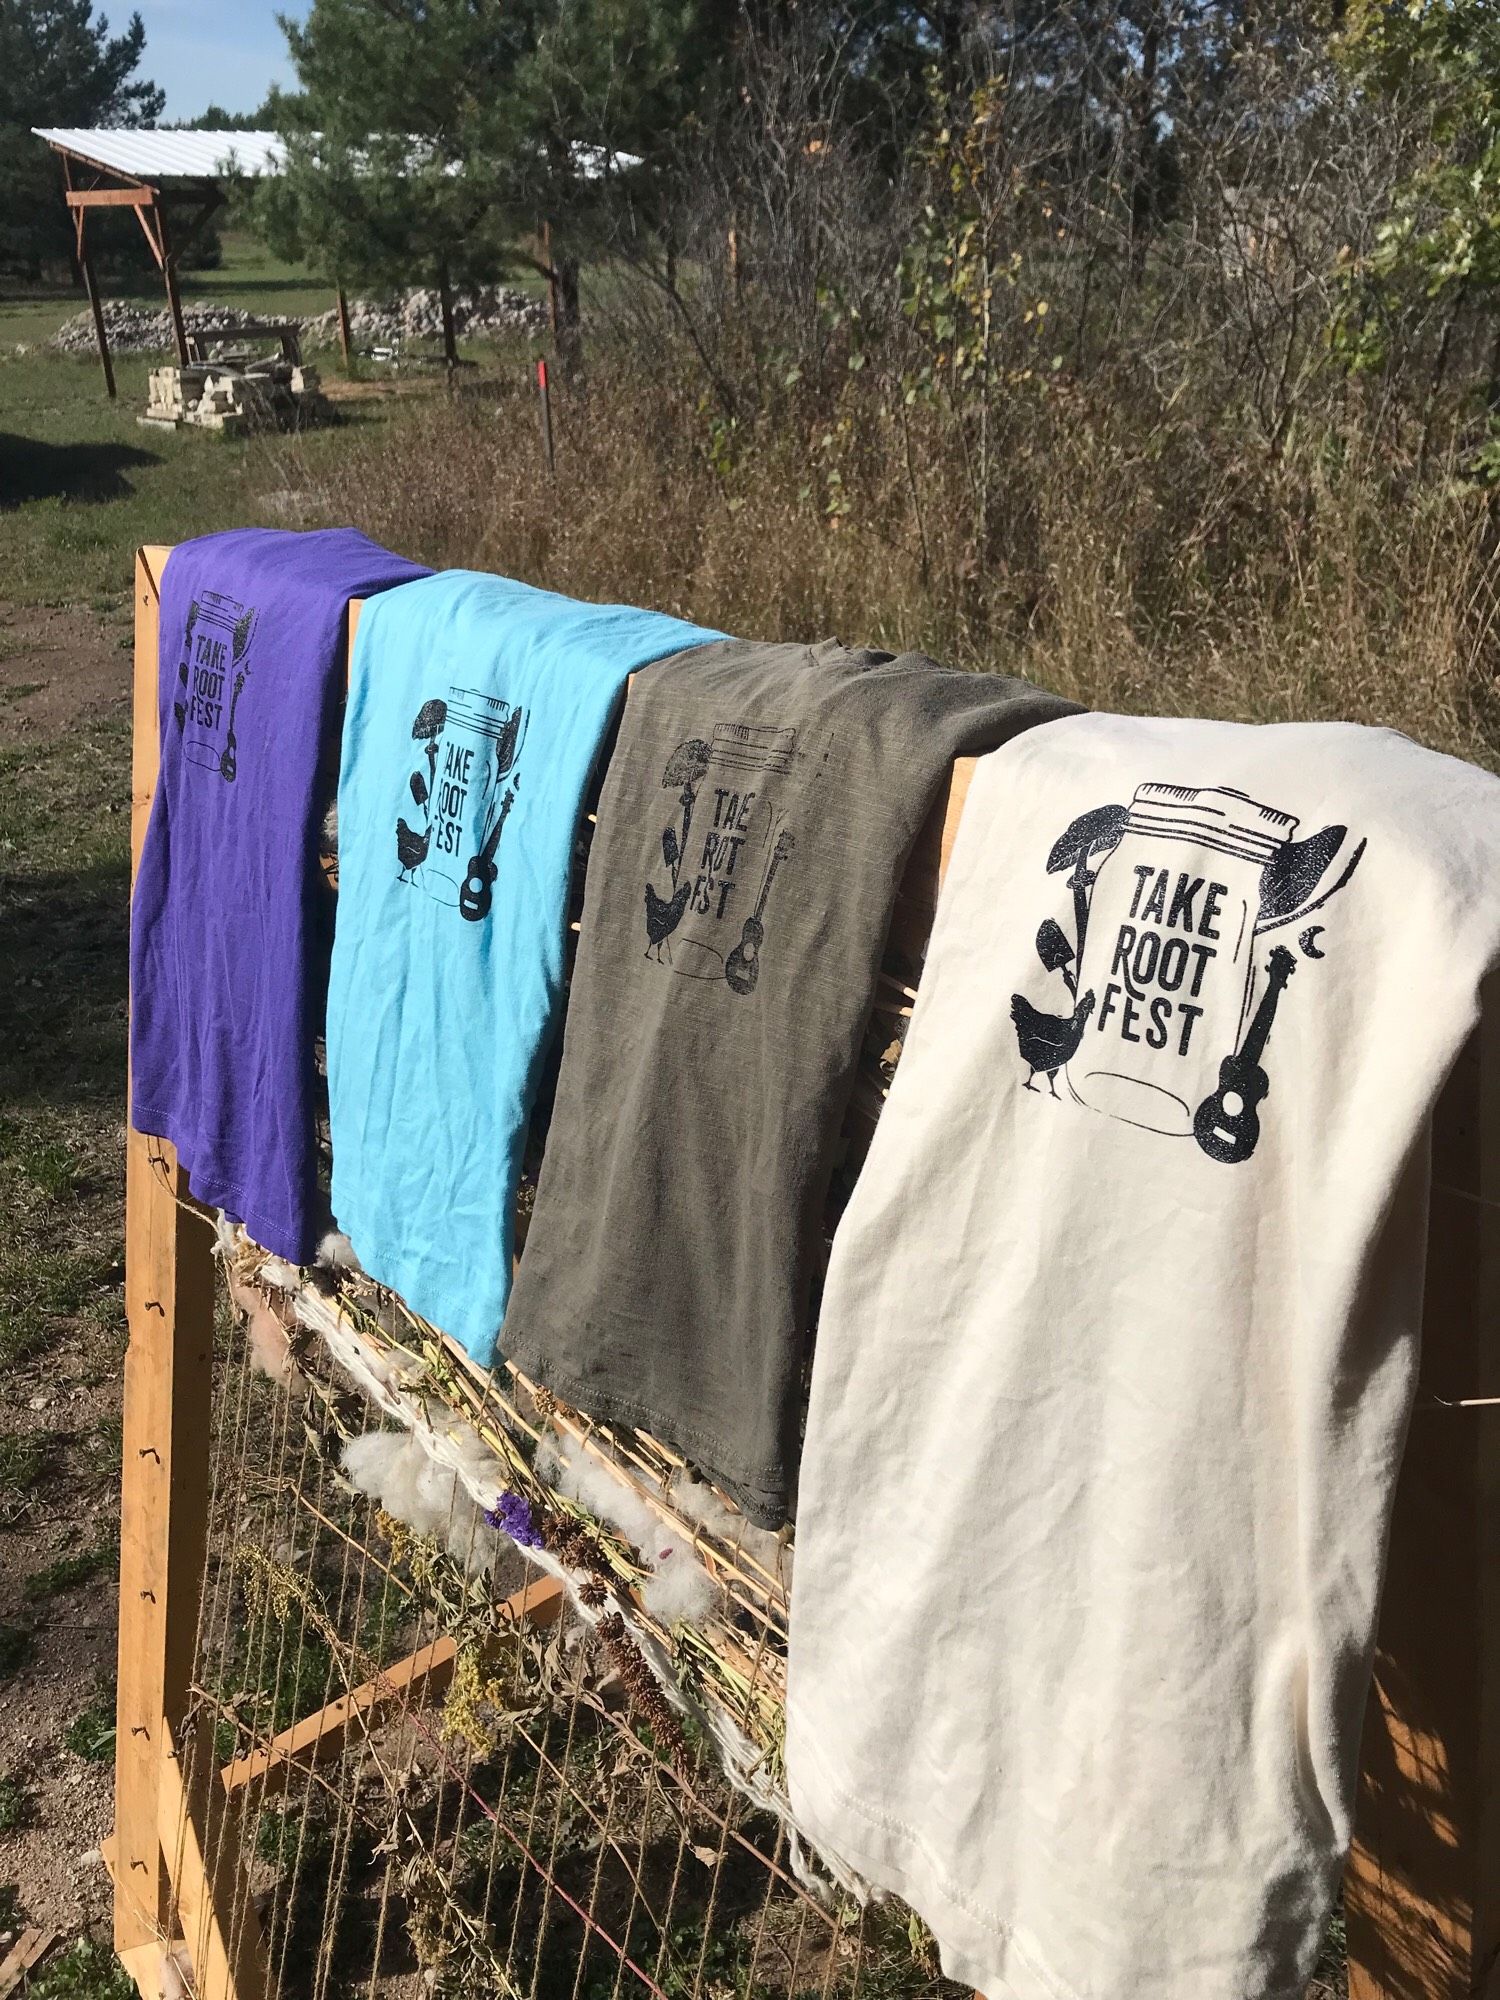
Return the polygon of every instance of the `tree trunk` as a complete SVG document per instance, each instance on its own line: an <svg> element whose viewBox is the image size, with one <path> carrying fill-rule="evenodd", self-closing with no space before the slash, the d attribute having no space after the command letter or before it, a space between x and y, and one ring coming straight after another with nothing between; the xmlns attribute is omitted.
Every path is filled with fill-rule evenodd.
<svg viewBox="0 0 1500 2000"><path fill-rule="evenodd" d="M454 318L451 282L447 264L441 267L439 275L439 286L443 337L444 359L449 369L455 369L458 364L457 338Z"/></svg>
<svg viewBox="0 0 1500 2000"><path fill-rule="evenodd" d="M557 316L556 333L558 360L565 377L575 374L581 362L582 350L580 292L580 269L577 257L563 256L552 261L557 275Z"/></svg>
<svg viewBox="0 0 1500 2000"><path fill-rule="evenodd" d="M1132 273L1138 279L1143 269L1155 211L1155 143L1156 89L1161 43L1160 21L1153 21L1143 35L1138 107L1133 144L1130 234L1130 258Z"/></svg>

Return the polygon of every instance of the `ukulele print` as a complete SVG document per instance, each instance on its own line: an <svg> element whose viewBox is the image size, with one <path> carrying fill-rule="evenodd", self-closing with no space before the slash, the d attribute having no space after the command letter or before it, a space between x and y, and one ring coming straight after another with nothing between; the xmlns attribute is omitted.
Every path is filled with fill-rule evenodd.
<svg viewBox="0 0 1500 2000"><path fill-rule="evenodd" d="M733 991L743 996L754 992L759 977L761 948L765 941L764 915L771 888L780 865L795 849L795 838L790 832L784 831L778 835L754 911L745 921L740 940L725 963L725 979Z"/></svg>
<svg viewBox="0 0 1500 2000"><path fill-rule="evenodd" d="M1282 945L1273 948L1267 967L1267 985L1241 1050L1221 1061L1217 1090L1200 1104L1194 1118L1194 1136L1204 1152L1220 1163L1237 1164L1251 1157L1261 1134L1257 1108L1269 1092L1270 1080L1261 1063L1279 1000L1298 963L1293 953Z"/></svg>
<svg viewBox="0 0 1500 2000"><path fill-rule="evenodd" d="M1137 786L1130 805L1104 804L1078 816L1054 843L1045 863L1048 876L1060 877L1072 907L1042 917L1034 945L1044 973L1058 980L1051 1011L1023 993L1012 995L1010 1011L1026 1086L1039 1100L1064 1099L1056 1080L1061 1072L1071 1102L1145 1131L1192 1140L1207 1158L1223 1166L1243 1163L1254 1155L1261 1136L1260 1109L1272 1087L1264 1059L1276 1013L1298 961L1290 947L1277 943L1265 964L1266 985L1248 1022L1257 987L1257 946L1261 936L1301 923L1297 941L1304 959L1321 961L1323 924L1306 921L1346 887L1365 853L1365 840L1349 843L1347 827L1334 823L1299 841L1297 817L1231 788L1149 783Z"/></svg>
<svg viewBox="0 0 1500 2000"><path fill-rule="evenodd" d="M672 817L659 833L659 854L648 861L643 886L645 957L681 978L725 985L740 998L756 991L766 933L766 911L778 870L795 849L787 788L802 779L807 756L795 727L758 721L715 723L705 734L678 741L666 761L659 784L673 799ZM766 857L757 890L752 873L757 855ZM833 753L831 737L821 763Z"/></svg>
<svg viewBox="0 0 1500 2000"><path fill-rule="evenodd" d="M470 921L481 921L489 912L492 905L493 889L498 873L495 857L505 822L509 815L515 796L515 789L512 785L505 793L495 824L479 853L471 858L466 876L460 890L459 907L462 915Z"/></svg>

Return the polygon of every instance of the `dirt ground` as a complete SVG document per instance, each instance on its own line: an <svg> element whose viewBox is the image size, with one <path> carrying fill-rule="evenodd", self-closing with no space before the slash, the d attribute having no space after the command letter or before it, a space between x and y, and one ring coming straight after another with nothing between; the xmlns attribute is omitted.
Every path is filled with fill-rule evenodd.
<svg viewBox="0 0 1500 2000"><path fill-rule="evenodd" d="M120 757L129 710L128 629L85 608L21 608L0 602L0 1040L0 1361L9 1377L0 1434L0 1958L20 1924L58 1930L60 1944L89 1928L106 1935L110 1894L97 1847L110 1826L117 1516L124 1080L125 907L123 845L128 819L128 764ZM62 997L82 971L88 991L80 1004Z"/></svg>

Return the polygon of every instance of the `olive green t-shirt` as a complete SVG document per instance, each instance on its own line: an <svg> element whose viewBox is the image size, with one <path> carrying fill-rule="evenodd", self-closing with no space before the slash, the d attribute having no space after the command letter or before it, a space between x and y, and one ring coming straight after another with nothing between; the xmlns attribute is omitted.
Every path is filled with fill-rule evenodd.
<svg viewBox="0 0 1500 2000"><path fill-rule="evenodd" d="M731 1491L758 1524L779 1526L793 1503L812 1282L830 1170L905 862L956 757L987 750L1073 706L1018 680L944 670L922 656L725 640L657 664L636 675L601 792L554 1110L535 1205L500 1343L505 1357L583 1412L650 1431Z"/></svg>

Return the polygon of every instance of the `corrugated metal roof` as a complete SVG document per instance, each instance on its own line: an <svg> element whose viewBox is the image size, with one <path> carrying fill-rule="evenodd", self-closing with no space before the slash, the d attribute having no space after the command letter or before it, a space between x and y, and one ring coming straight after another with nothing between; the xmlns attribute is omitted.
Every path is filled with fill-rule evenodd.
<svg viewBox="0 0 1500 2000"><path fill-rule="evenodd" d="M185 177L215 179L235 174L255 178L281 171L281 145L276 133L259 131L162 131L128 128L33 128L34 134L54 146L112 172L149 181Z"/></svg>

